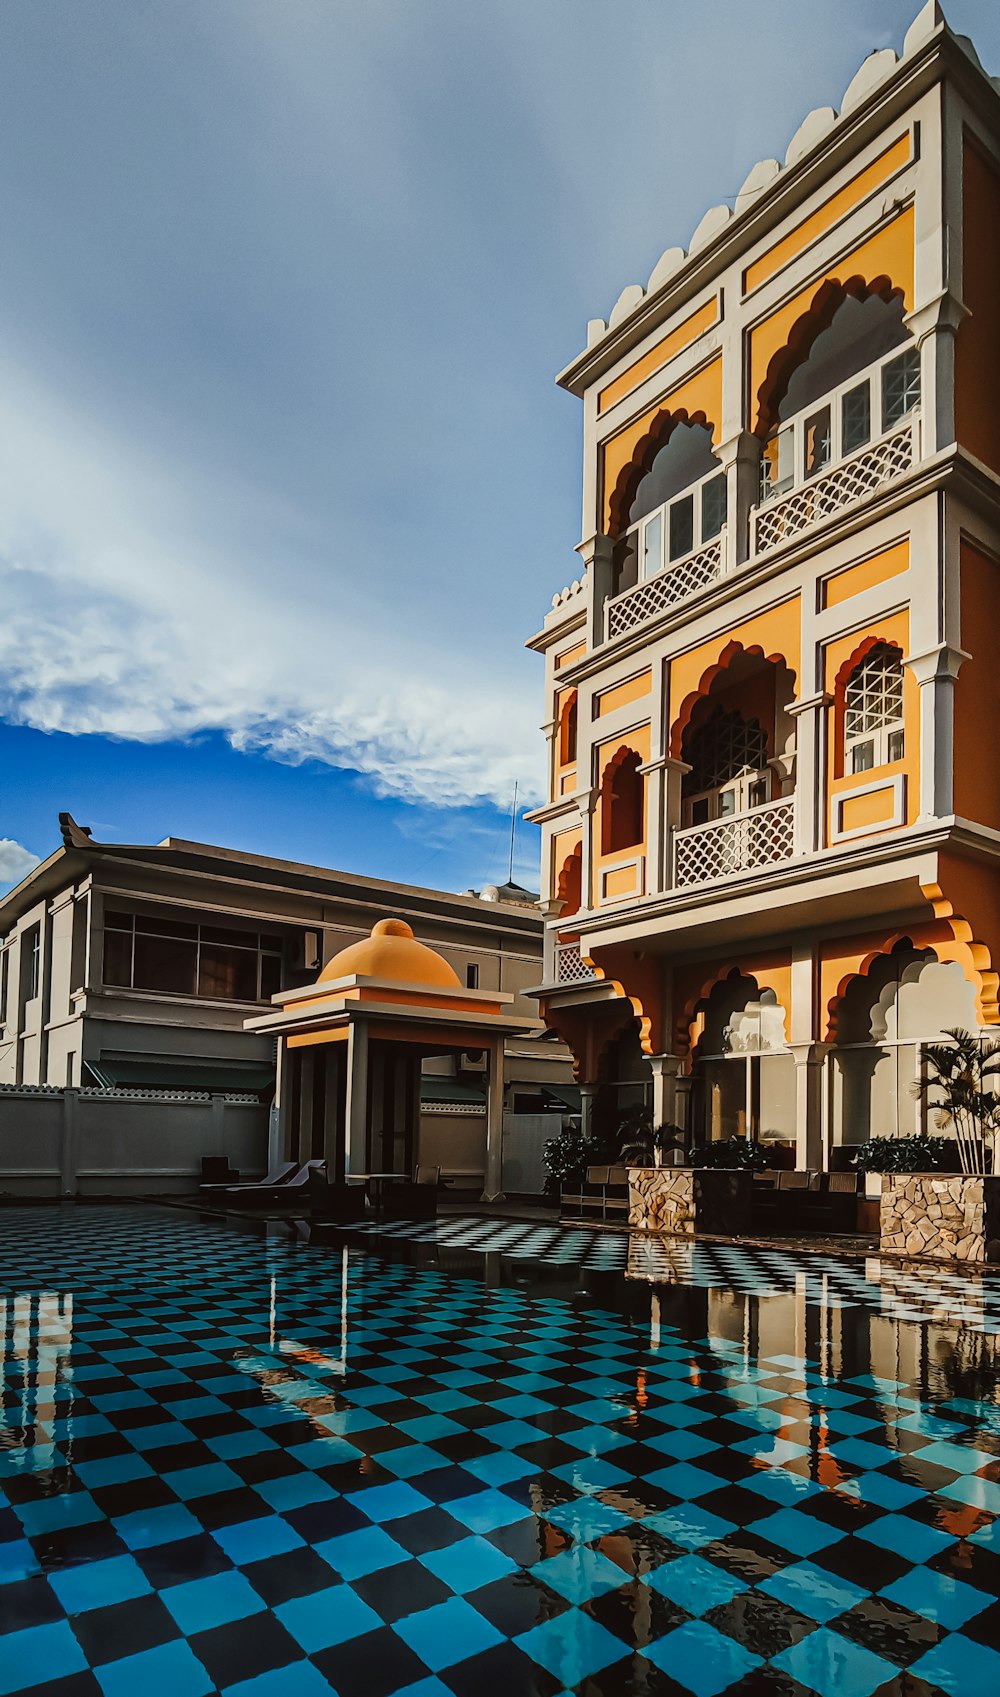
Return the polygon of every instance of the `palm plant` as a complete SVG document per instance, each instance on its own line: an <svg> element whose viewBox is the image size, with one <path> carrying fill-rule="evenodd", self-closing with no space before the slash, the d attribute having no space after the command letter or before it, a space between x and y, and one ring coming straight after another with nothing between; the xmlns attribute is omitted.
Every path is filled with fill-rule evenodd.
<svg viewBox="0 0 1000 1697"><path fill-rule="evenodd" d="M923 1053L927 1071L917 1090L925 1099L933 1090L937 1124L954 1128L962 1171L968 1174L982 1174L986 1171L985 1150L987 1138L992 1140L992 1171L999 1172L997 1143L1000 1138L1000 1094L990 1086L1000 1077L1000 1041L983 1042L969 1031L956 1028L946 1032L949 1043L925 1045Z"/></svg>

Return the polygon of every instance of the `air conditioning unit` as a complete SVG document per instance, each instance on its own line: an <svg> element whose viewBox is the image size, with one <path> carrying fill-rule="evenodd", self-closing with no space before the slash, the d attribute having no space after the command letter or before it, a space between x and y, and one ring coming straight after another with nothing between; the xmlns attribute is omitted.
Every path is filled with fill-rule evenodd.
<svg viewBox="0 0 1000 1697"><path fill-rule="evenodd" d="M487 1055L485 1051L475 1051L473 1052L461 1052L459 1062L460 1070L466 1072L485 1073L487 1069Z"/></svg>

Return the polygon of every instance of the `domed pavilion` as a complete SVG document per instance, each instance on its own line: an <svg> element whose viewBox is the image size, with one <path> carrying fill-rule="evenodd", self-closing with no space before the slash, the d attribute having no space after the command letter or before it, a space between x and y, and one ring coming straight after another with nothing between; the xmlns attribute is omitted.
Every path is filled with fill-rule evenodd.
<svg viewBox="0 0 1000 1697"><path fill-rule="evenodd" d="M245 1021L245 1029L278 1039L278 1102L285 1159L324 1159L331 1181L379 1173L410 1174L419 1158L421 1066L424 1058L456 1051L484 1051L488 1058L486 1168L484 1195L492 1200L502 1195L503 1045L508 1036L541 1032L543 1022L513 1015L511 993L466 989L442 954L416 939L408 922L387 916L375 924L370 935L333 955L314 983L273 997L276 1011ZM303 1054L316 1050L308 1078L309 1102L304 1102Z"/></svg>

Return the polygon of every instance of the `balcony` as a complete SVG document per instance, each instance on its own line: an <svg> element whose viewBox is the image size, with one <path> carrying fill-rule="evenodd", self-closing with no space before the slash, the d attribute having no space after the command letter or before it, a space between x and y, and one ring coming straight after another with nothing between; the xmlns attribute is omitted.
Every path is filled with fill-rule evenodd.
<svg viewBox="0 0 1000 1697"><path fill-rule="evenodd" d="M719 578L723 571L725 533L724 529L715 540L606 603L606 641L612 640L658 616L672 606Z"/></svg>
<svg viewBox="0 0 1000 1697"><path fill-rule="evenodd" d="M559 984L572 984L596 981L596 975L593 969L582 959L579 943L563 943L556 945L554 979Z"/></svg>
<svg viewBox="0 0 1000 1697"><path fill-rule="evenodd" d="M760 501L752 516L751 554L762 554L844 508L871 497L887 483L911 469L919 457L920 370L917 349L910 347L877 361L783 423L765 443L762 455Z"/></svg>
<svg viewBox="0 0 1000 1697"><path fill-rule="evenodd" d="M790 859L794 852L794 798L788 798L767 804L740 815L675 830L673 834L673 883L675 888L689 887L761 869Z"/></svg>

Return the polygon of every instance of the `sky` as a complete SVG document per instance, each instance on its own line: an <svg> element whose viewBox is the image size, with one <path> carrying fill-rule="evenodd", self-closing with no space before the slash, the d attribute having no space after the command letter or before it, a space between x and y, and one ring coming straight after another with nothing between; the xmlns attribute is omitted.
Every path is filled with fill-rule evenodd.
<svg viewBox="0 0 1000 1697"><path fill-rule="evenodd" d="M756 159L779 156L810 107L834 105L868 51L900 44L918 0L774 0L765 8L718 0L161 0L5 0L0 26L0 889L57 846L60 809L114 843L184 837L454 890L506 878L515 783L519 812L542 799L542 666L522 645L579 567L581 446L580 404L552 382L628 282L644 281L664 248L684 245L707 207L733 198ZM947 17L1000 72L1000 10L988 0L954 0ZM537 832L518 817L513 876L537 889Z"/></svg>

